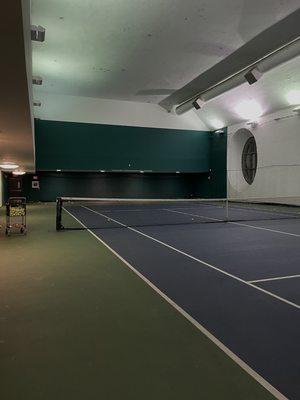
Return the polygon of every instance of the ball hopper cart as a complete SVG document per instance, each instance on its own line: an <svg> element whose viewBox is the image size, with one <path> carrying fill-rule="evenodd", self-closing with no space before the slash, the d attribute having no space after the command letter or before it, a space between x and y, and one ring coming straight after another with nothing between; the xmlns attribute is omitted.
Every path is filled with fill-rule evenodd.
<svg viewBox="0 0 300 400"><path fill-rule="evenodd" d="M6 235L9 236L13 229L19 230L21 234L26 234L26 197L10 197L6 205Z"/></svg>

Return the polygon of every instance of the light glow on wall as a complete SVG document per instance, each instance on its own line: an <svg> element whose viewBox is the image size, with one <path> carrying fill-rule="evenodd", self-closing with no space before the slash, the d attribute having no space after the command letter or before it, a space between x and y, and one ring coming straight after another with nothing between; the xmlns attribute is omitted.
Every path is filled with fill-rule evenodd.
<svg viewBox="0 0 300 400"><path fill-rule="evenodd" d="M225 123L221 120L216 118L214 119L212 119L208 122L210 122L210 126L211 124L215 130L220 129L225 127Z"/></svg>
<svg viewBox="0 0 300 400"><path fill-rule="evenodd" d="M286 94L286 98L290 105L296 105L300 104L300 90L291 90Z"/></svg>
<svg viewBox="0 0 300 400"><path fill-rule="evenodd" d="M263 113L263 111L261 105L254 100L244 100L239 103L235 108L235 112L242 118L248 120L257 120Z"/></svg>

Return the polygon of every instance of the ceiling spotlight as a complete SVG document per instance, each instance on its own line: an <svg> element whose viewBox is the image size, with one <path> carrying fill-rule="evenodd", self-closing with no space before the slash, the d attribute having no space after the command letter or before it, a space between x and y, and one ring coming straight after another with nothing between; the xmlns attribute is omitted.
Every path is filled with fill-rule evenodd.
<svg viewBox="0 0 300 400"><path fill-rule="evenodd" d="M236 106L235 111L241 118L248 120L255 120L261 116L263 112L261 107L260 104L253 100L246 100L242 101Z"/></svg>
<svg viewBox="0 0 300 400"><path fill-rule="evenodd" d="M34 101L33 105L36 107L40 107L41 105L41 101Z"/></svg>
<svg viewBox="0 0 300 400"><path fill-rule="evenodd" d="M193 107L197 110L201 109L205 103L201 98L199 98L192 102Z"/></svg>
<svg viewBox="0 0 300 400"><path fill-rule="evenodd" d="M45 40L45 28L44 28L41 26L32 25L31 28L31 40L40 42L44 42Z"/></svg>
<svg viewBox="0 0 300 400"><path fill-rule="evenodd" d="M12 170L19 168L19 165L18 165L14 163L9 162L5 162L1 164L0 163L0 167L1 169L9 171Z"/></svg>
<svg viewBox="0 0 300 400"><path fill-rule="evenodd" d="M251 85L255 83L261 78L263 74L257 69L259 68L255 68L247 72L244 76L247 82Z"/></svg>
<svg viewBox="0 0 300 400"><path fill-rule="evenodd" d="M300 104L300 90L290 90L286 95L286 97L290 105L296 105Z"/></svg>
<svg viewBox="0 0 300 400"><path fill-rule="evenodd" d="M27 173L24 171L13 171L12 174L16 176L19 176L24 175Z"/></svg>
<svg viewBox="0 0 300 400"><path fill-rule="evenodd" d="M37 76L33 76L32 81L33 84L38 85L42 85L42 83L43 81L41 77Z"/></svg>

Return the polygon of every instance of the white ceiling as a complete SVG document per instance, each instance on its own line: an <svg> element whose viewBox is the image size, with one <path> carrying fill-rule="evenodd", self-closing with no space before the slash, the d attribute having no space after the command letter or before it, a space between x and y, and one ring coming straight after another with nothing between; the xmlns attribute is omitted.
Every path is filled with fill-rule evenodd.
<svg viewBox="0 0 300 400"><path fill-rule="evenodd" d="M32 0L32 23L46 27L46 43L33 43L33 73L43 77L43 87L34 87L34 95L41 100L47 93L157 103L167 96L151 96L140 93L146 90L178 89L243 45L259 33L299 8L299 0L121 0ZM289 87L300 82L299 76L300 64L299 59L269 74L254 87L241 87L223 96L209 103L201 114L201 118L210 125L210 120L217 117L224 119L225 125L237 121L231 107L241 97L248 96L257 97L263 101L265 110L270 111L287 106L282 94Z"/></svg>

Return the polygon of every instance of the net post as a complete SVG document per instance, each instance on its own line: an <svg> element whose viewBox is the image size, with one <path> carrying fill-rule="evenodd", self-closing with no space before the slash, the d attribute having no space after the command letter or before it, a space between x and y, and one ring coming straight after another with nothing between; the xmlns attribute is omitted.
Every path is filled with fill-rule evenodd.
<svg viewBox="0 0 300 400"><path fill-rule="evenodd" d="M56 230L59 231L63 229L62 220L62 198L60 197L59 196L56 200Z"/></svg>
<svg viewBox="0 0 300 400"><path fill-rule="evenodd" d="M228 222L229 220L229 202L228 197L226 197L225 206L226 214L225 218L225 222Z"/></svg>

